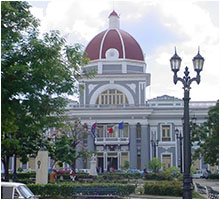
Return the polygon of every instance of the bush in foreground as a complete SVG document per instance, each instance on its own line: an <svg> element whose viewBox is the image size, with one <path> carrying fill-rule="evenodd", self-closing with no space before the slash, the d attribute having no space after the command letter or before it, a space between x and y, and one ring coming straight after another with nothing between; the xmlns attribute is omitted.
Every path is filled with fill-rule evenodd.
<svg viewBox="0 0 220 200"><path fill-rule="evenodd" d="M181 190L182 185L182 182L176 181L156 181L158 182L153 182L145 183L144 188L144 194L159 195L179 196L183 195L182 194L182 188Z"/></svg>
<svg viewBox="0 0 220 200"><path fill-rule="evenodd" d="M73 198L74 190L77 188L117 188L117 195L121 197L127 196L135 191L135 187L134 185L116 184L81 184L70 183L66 184L32 184L28 185L28 186L35 195L40 196L40 198L48 198L52 199L57 198Z"/></svg>

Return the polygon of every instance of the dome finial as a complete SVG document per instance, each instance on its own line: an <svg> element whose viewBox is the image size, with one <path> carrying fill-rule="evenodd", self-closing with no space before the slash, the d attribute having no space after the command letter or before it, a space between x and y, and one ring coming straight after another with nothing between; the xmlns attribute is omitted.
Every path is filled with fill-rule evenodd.
<svg viewBox="0 0 220 200"><path fill-rule="evenodd" d="M110 14L108 18L109 18L109 28L118 28L119 30L120 26L119 16L115 11L114 9Z"/></svg>

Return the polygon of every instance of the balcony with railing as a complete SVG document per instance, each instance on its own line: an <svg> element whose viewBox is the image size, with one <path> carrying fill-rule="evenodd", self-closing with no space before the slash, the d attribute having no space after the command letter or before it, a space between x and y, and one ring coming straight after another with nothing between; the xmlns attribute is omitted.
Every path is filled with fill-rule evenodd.
<svg viewBox="0 0 220 200"><path fill-rule="evenodd" d="M120 145L124 144L125 145L129 144L129 138L127 137L122 138L110 137L99 137L95 138L95 144L98 145L112 145L116 144L116 145L120 144Z"/></svg>

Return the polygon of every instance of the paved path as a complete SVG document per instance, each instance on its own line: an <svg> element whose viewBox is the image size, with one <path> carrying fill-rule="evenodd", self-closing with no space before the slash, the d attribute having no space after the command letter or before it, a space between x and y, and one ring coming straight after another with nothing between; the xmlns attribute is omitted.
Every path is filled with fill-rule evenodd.
<svg viewBox="0 0 220 200"><path fill-rule="evenodd" d="M218 191L219 191L219 180L207 179L193 179L193 183L198 183L203 186L209 186L213 188L213 190Z"/></svg>
<svg viewBox="0 0 220 200"><path fill-rule="evenodd" d="M157 195L159 196L155 195L138 195L132 194L127 198L132 199L182 199L182 197L167 196L161 196Z"/></svg>
<svg viewBox="0 0 220 200"><path fill-rule="evenodd" d="M219 192L219 180L207 179L193 179L194 186L196 182L197 183L198 183L202 186L208 186L212 187L212 189ZM206 188L205 194L201 194L201 193L199 194L206 198L208 198L208 192Z"/></svg>

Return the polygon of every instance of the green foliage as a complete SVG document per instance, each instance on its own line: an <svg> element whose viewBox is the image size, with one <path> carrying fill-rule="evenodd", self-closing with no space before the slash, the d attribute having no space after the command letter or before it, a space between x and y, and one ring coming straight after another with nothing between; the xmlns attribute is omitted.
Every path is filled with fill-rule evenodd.
<svg viewBox="0 0 220 200"><path fill-rule="evenodd" d="M174 166L169 168L164 168L164 171L171 175L175 177L178 177L180 173L180 169L177 167Z"/></svg>
<svg viewBox="0 0 220 200"><path fill-rule="evenodd" d="M124 170L128 170L130 165L129 162L130 161L125 161L124 166L122 166L123 171Z"/></svg>
<svg viewBox="0 0 220 200"><path fill-rule="evenodd" d="M127 196L135 191L135 186L133 185L112 184L104 184L106 183L99 184L93 183L95 184L80 184L68 183L64 183L62 184L40 184L28 185L28 186L33 193L40 196L40 198L48 198L52 199L57 198L72 198L72 197L74 193L74 189L79 188L117 188L118 191L117 194L118 195L122 197L125 196ZM82 193L84 192L79 192Z"/></svg>
<svg viewBox="0 0 220 200"><path fill-rule="evenodd" d="M205 163L207 163L213 166L219 164L219 101L217 101L216 105L210 108L210 109L208 113L207 121L206 121L202 124L200 126L198 125L193 129L192 134L192 140L193 142L197 142L199 146L200 147L195 150L195 153L193 157L194 160L198 159L202 154Z"/></svg>
<svg viewBox="0 0 220 200"><path fill-rule="evenodd" d="M208 177L208 179L219 179L219 174L209 174Z"/></svg>
<svg viewBox="0 0 220 200"><path fill-rule="evenodd" d="M140 173L132 173L134 174L128 173L119 173L116 172L112 173L104 173L103 175L99 175L99 177L103 177L101 178L105 180L105 181L112 180L116 180L116 181L120 179L139 179L140 177Z"/></svg>
<svg viewBox="0 0 220 200"><path fill-rule="evenodd" d="M82 125L80 121L75 119L74 123L67 121L66 122L64 126L59 128L56 133L55 138L55 143L51 143L50 146L49 152L52 159L59 162L59 163L63 164L64 162L70 165L72 169L75 169L75 163L78 158L86 159L91 156L93 152L88 151L87 147L84 145L83 140L87 138L88 134L88 129L86 124Z"/></svg>
<svg viewBox="0 0 220 200"><path fill-rule="evenodd" d="M1 126L1 140L2 144L1 149L2 161L4 165L6 174L6 180L8 177L8 169L9 157L16 154L24 163L28 160L27 155L36 155L40 148L48 146L49 141L45 137L45 131L52 127L57 127L63 120L62 114L64 113L67 101L64 97L78 92L77 82L81 79L90 76L85 73L81 76L81 67L88 63L88 59L84 56L81 45L67 46L64 38L60 35L59 31L53 31L46 33L40 39L38 29L39 21L33 17L29 10L30 6L27 2L17 1L1 1L1 8L1 75L2 85L1 92Z"/></svg>
<svg viewBox="0 0 220 200"><path fill-rule="evenodd" d="M169 173L166 172L162 173L146 173L144 177L146 180L172 180L174 179L172 175Z"/></svg>
<svg viewBox="0 0 220 200"><path fill-rule="evenodd" d="M157 182L149 182L145 183L144 188L144 192L145 194L158 195L163 195L176 196L180 196L182 195L182 191L181 186L182 188L182 183L177 181L161 181Z"/></svg>
<svg viewBox="0 0 220 200"><path fill-rule="evenodd" d="M36 172L20 172L16 174L18 179L29 179L37 177L36 176ZM12 179L13 175L14 174L10 173L9 177Z"/></svg>
<svg viewBox="0 0 220 200"><path fill-rule="evenodd" d="M159 160L159 158L153 158L153 159L149 161L149 165L150 169L155 173L158 173L161 168L162 164Z"/></svg>

